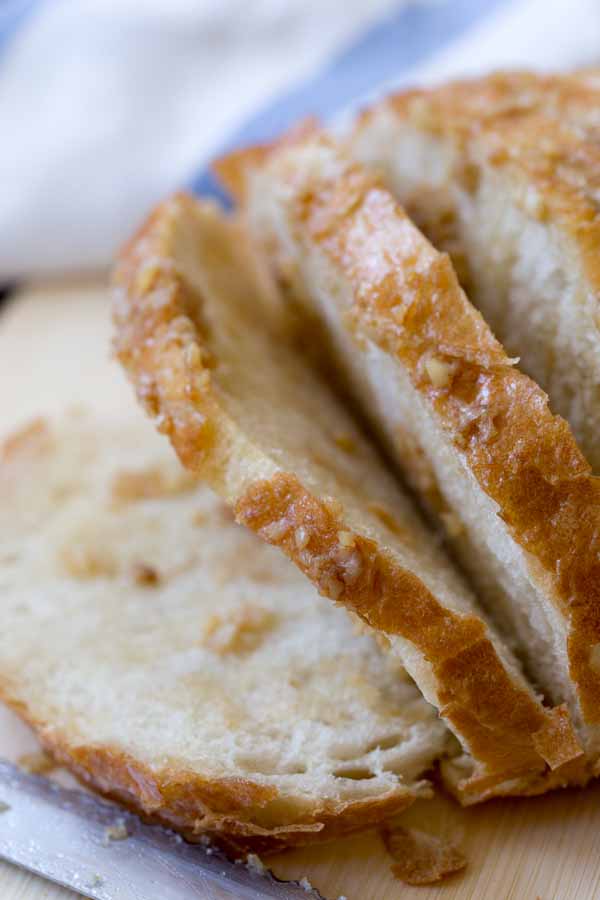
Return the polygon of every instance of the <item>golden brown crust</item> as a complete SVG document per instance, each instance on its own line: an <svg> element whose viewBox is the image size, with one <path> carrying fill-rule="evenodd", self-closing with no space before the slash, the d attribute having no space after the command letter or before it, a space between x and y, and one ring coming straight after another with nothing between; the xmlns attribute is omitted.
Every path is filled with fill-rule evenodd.
<svg viewBox="0 0 600 900"><path fill-rule="evenodd" d="M239 519L274 543L279 543L323 593L346 604L377 629L406 637L423 653L435 671L443 713L467 741L478 763L475 777L484 776L497 784L542 777L546 764L559 767L573 756L574 737L563 745L561 733L557 741L554 715L514 682L498 658L480 619L451 613L427 589L415 574L402 568L363 536L355 535L356 550L341 549L336 535L346 528L327 507L302 487L293 475L283 473L272 480L260 479L232 498ZM115 309L118 354L137 387L138 395L167 432L184 464L203 473L216 489L226 494L226 470L232 451L231 428L210 385L210 372L203 373L202 333L197 311L186 292L185 284L172 264L173 219L194 200L180 196L159 208L122 256L116 279L119 291ZM346 240L348 222L360 206L363 184L358 169L351 174L350 198L344 198L343 211L334 191L324 199L332 202L333 222L326 202L305 200L304 214L309 227L316 230L329 252L343 252L336 242ZM444 340L445 353L458 353L467 345L470 366L499 362L504 358L500 345L486 345L484 320L470 320L465 328L448 329L439 309L427 319L420 309L423 331L433 339ZM283 520L307 528L312 543L310 553L300 553L288 530L268 527ZM436 287L441 290L454 275L446 263L438 267ZM374 189L376 203L392 204L383 191ZM378 284L375 294L383 305L386 287ZM349 564L349 558L360 552L360 561ZM351 255L347 265L358 265ZM414 273L415 287L421 276ZM372 285L371 275L363 283Z"/></svg>
<svg viewBox="0 0 600 900"><path fill-rule="evenodd" d="M297 183L291 166L288 184L295 207L292 215L297 226L332 259L352 289L353 303L351 315L361 330L403 364L417 390L435 411L438 421L487 495L496 502L514 540L527 551L533 575L541 582L565 622L570 675L577 688L584 720L591 725L600 723L600 667L594 668L595 648L600 642L600 480L593 475L566 422L549 411L546 394L512 364L484 321L463 293L446 255L437 253L409 221L403 211L362 167L342 157L334 177L307 188L305 180ZM449 378L436 385L427 364L433 359L445 366Z"/></svg>
<svg viewBox="0 0 600 900"><path fill-rule="evenodd" d="M529 772L543 772L542 758L554 769L582 755L565 710L545 710L513 682L498 657L479 618L458 615L443 607L415 575L400 566L371 540L354 533L351 552L340 546L338 536L345 525L328 506L307 492L293 475L280 474L270 481L256 482L236 504L236 518L269 542L279 546L314 583L323 594L347 606L377 631L407 639L430 661L438 686L441 713L459 734L465 735L474 758L485 762L485 773L475 772L473 784L483 777L487 787ZM299 527L308 535L308 542L300 550L294 537Z"/></svg>
<svg viewBox="0 0 600 900"><path fill-rule="evenodd" d="M129 754L109 745L92 746L76 744L65 735L31 715L23 702L14 700L9 685L0 685L0 698L16 712L35 732L47 752L60 764L67 768L90 788L120 803L149 821L159 823L178 831L191 841L198 841L203 834L241 849L269 853L289 847L330 840L380 823L404 810L414 802L416 793L399 784L380 796L345 802L325 802L288 823L271 827L262 826L253 820L257 811L279 797L276 788L237 777L209 779L175 765L155 770Z"/></svg>

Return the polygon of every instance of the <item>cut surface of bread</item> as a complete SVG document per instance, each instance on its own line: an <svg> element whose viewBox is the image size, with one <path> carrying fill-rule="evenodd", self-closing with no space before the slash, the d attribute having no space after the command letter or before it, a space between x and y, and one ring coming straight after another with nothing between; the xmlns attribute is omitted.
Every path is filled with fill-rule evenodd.
<svg viewBox="0 0 600 900"><path fill-rule="evenodd" d="M6 443L0 462L0 545L3 626L0 638L0 696L31 724L49 751L92 786L194 837L206 832L264 848L321 840L381 821L429 792L423 773L448 750L451 735L394 657L381 651L372 635L359 634L347 614L324 600L286 558L235 522L226 505L182 467L166 443L143 421L109 422L67 417L57 423L39 422Z"/></svg>
<svg viewBox="0 0 600 900"><path fill-rule="evenodd" d="M452 83L430 91L416 90L390 97L362 116L352 137L352 152L363 162L376 166L389 186L435 245L451 254L471 301L478 307L510 355L520 356L520 366L548 393L552 409L570 422L576 437L594 472L600 473L600 259L600 78L593 72L555 76L516 72L501 73L477 80Z"/></svg>
<svg viewBox="0 0 600 900"><path fill-rule="evenodd" d="M327 597L347 607L381 635L471 754L461 756L457 788L465 799L479 799L492 793L542 790L550 777L559 784L566 780L565 765L580 754L564 711L545 708L525 681L511 653L479 611L468 588L341 403L293 345L283 305L241 227L211 207L180 194L159 207L125 249L115 275L116 350L143 403L172 442L184 464L207 479L234 510L238 520L284 551Z"/></svg>
<svg viewBox="0 0 600 900"><path fill-rule="evenodd" d="M543 391L517 369L461 289L447 256L437 252L373 176L321 133L285 140L260 162L249 159L245 203L252 233L262 242L296 301L324 326L346 388L353 394L386 450L435 514L444 520L457 554L477 585L479 596L514 646L549 703L567 704L587 754L589 772L597 765L600 745L600 486L578 448L567 424L549 411ZM244 165L242 155L228 162L237 168Z"/></svg>

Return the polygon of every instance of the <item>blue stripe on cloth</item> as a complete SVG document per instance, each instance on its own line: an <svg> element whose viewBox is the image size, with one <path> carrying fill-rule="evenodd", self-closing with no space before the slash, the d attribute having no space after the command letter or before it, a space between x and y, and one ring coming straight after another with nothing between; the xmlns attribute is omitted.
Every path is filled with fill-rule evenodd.
<svg viewBox="0 0 600 900"><path fill-rule="evenodd" d="M446 0L444 4L432 3L406 6L370 29L355 43L335 58L324 70L281 96L273 103L246 121L219 150L218 156L240 146L268 141L276 137L300 119L311 114L325 121L361 96L373 90L379 85L396 78L455 39L481 19L506 3L506 0ZM188 187L196 193L213 197L228 205L228 200L209 169L205 168L189 181Z"/></svg>
<svg viewBox="0 0 600 900"><path fill-rule="evenodd" d="M25 21L42 0L0 0L0 53L5 51L11 40L18 31Z"/></svg>

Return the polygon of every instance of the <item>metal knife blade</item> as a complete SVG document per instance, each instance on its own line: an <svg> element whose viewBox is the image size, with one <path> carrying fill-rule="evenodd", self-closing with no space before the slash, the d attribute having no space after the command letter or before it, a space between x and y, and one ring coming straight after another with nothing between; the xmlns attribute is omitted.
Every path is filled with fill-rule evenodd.
<svg viewBox="0 0 600 900"><path fill-rule="evenodd" d="M189 844L176 834L158 826L146 825L136 816L113 804L81 791L65 789L43 777L26 774L7 762L0 760L0 857L95 900L250 900L273 897L277 900L323 899L317 891L293 882L282 882L229 860L219 851L210 847Z"/></svg>

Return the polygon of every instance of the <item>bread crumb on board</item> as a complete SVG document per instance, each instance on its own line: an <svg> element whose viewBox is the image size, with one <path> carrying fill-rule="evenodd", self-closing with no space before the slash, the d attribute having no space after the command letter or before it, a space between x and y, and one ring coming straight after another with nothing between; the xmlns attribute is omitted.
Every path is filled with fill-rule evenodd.
<svg viewBox="0 0 600 900"><path fill-rule="evenodd" d="M107 826L104 831L105 842L114 841L119 841L127 839L129 836L128 830L124 821L120 821L111 826Z"/></svg>
<svg viewBox="0 0 600 900"><path fill-rule="evenodd" d="M249 853L246 857L246 864L247 868L256 873L262 875L266 875L269 871L268 867L264 864L261 858L256 853Z"/></svg>
<svg viewBox="0 0 600 900"><path fill-rule="evenodd" d="M384 826L381 830L381 835L386 848L396 862L391 868L392 873L405 883L412 885L424 885L436 883L448 876L465 868L467 861L461 850L451 840L439 838L416 829L399 826Z"/></svg>
<svg viewBox="0 0 600 900"><path fill-rule="evenodd" d="M20 769L28 774L48 774L58 767L56 763L46 752L40 750L36 752L21 755L17 760L17 764Z"/></svg>

